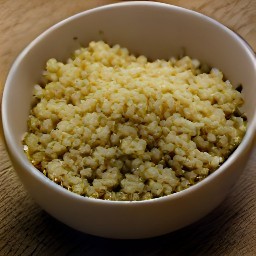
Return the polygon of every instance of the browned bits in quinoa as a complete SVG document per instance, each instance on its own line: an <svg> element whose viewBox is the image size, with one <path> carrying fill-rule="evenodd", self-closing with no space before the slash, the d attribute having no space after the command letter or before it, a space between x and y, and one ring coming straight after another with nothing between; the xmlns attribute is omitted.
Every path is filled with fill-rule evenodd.
<svg viewBox="0 0 256 256"><path fill-rule="evenodd" d="M90 43L88 47L76 50L73 57L63 64L55 59L48 59L43 75L45 83L41 85L35 85L34 96L36 101L31 110L28 122L28 130L24 137L25 150L32 164L53 181L71 191L84 196L109 200L145 200L165 196L185 189L202 180L219 167L228 157L241 141L246 130L246 125L242 117L237 114L243 103L241 93L233 88L229 81L224 81L222 72L215 68L208 73L203 73L199 61L185 57L181 59L159 60L149 62L145 56L136 57L118 45L112 47L102 41Z"/></svg>

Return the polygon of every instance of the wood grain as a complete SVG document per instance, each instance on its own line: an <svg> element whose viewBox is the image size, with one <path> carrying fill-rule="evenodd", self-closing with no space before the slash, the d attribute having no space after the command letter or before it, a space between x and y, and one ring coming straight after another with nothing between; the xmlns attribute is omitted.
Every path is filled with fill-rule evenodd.
<svg viewBox="0 0 256 256"><path fill-rule="evenodd" d="M103 239L80 233L58 222L38 207L23 188L15 174L4 145L1 129L0 135L0 255L249 255L256 255L256 147L242 176L227 198L217 209L200 221L186 228L164 236L150 239L132 241ZM11 64L20 51L32 40L51 25L73 14L98 6L118 2L110 0L53 0L49 1L37 0L32 1L26 0L18 0L12 1L0 0L0 56L2 64L0 66L0 96L4 87L4 82ZM191 1L181 0L171 1L163 1L164 2L188 8L205 14L221 22L239 34L256 50L256 0L250 0L241 1L237 0L197 0Z"/></svg>

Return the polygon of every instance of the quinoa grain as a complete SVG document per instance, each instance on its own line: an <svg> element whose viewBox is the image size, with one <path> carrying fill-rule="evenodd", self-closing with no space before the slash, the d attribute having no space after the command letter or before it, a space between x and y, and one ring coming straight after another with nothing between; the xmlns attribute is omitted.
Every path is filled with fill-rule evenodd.
<svg viewBox="0 0 256 256"><path fill-rule="evenodd" d="M240 91L233 89L229 81L224 81L222 72L215 67L205 74L205 66L187 56L180 59L158 60L151 62L144 56L135 57L128 50L117 45L110 47L106 42L90 42L87 48L80 48L74 52L74 56L65 63L52 59L48 60L43 75L45 83L34 87L34 102L28 120L28 130L23 139L24 148L30 160L39 170L56 183L79 195L108 200L146 200L172 194L192 186L212 173L224 162L240 143L246 131L246 123L239 109L244 104Z"/></svg>

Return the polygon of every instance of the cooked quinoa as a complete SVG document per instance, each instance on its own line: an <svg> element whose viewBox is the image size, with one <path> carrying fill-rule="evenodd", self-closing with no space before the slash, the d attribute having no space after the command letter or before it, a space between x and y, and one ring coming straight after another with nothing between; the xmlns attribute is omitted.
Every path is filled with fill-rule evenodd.
<svg viewBox="0 0 256 256"><path fill-rule="evenodd" d="M48 60L43 74L44 82L34 86L34 101L28 120L28 130L23 139L24 148L31 163L53 181L67 189L82 196L111 200L144 200L169 195L185 189L204 179L213 172L224 162L240 143L246 131L246 122L238 109L244 104L240 91L233 89L231 83L223 78L223 74L216 67L204 73L205 68L198 61L187 56L179 59L148 61L145 56L134 57L128 50L117 45L110 47L106 42L90 42L87 48L81 48L75 51L72 57L65 63L52 59Z"/></svg>

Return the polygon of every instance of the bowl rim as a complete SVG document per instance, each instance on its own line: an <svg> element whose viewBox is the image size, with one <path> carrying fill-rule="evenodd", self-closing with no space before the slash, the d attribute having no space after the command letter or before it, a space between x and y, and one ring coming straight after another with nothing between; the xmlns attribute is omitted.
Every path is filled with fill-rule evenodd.
<svg viewBox="0 0 256 256"><path fill-rule="evenodd" d="M8 95L10 92L10 85L13 77L21 61L36 44L60 27L64 26L70 22L86 15L107 10L108 9L123 7L146 6L152 8L161 8L173 10L198 17L206 22L208 22L215 26L217 26L234 38L234 40L238 40L254 63L254 68L256 72L256 64L255 53L248 43L239 35L218 21L208 16L193 10L188 9L178 6L165 3L149 1L127 1L125 2L121 2L109 4L97 7L77 13L62 20L53 25L40 34L25 47L16 58L11 66L4 85L2 99L2 123L4 139L8 153L11 159L15 157L17 161L25 170L42 183L49 187L56 192L60 193L75 200L97 204L116 205L139 205L161 203L172 200L176 200L198 190L201 186L206 186L213 180L224 172L234 161L238 157L240 153L248 147L253 139L256 132L256 111L255 111L250 124L240 144L237 148L219 168L204 179L188 188L176 193L152 199L139 201L117 201L98 199L79 195L64 188L54 182L48 178L31 164L24 153L24 156L15 150L16 143L8 129L7 102Z"/></svg>

